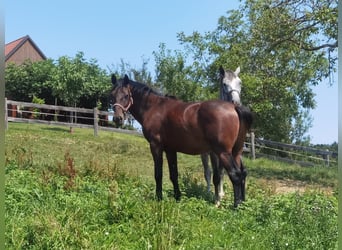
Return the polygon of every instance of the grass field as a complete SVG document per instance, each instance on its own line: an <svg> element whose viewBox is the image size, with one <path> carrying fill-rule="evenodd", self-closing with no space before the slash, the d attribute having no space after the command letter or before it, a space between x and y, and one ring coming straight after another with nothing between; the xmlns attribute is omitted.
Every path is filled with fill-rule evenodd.
<svg viewBox="0 0 342 250"><path fill-rule="evenodd" d="M161 203L155 200L155 187L153 175L153 164L148 145L144 138L134 135L106 132L100 132L98 137L94 137L91 129L75 129L71 135L68 128L42 125L22 124L10 123L6 135L6 178L5 197L6 249L337 249L337 166L328 168L323 166L307 168L261 159L254 160L244 159L249 172L247 179L247 201L237 209L232 208L233 198L231 185L227 178L225 184L226 195L220 208L216 208L213 203L213 195L206 193L200 157L179 154L180 185L182 193L182 201L174 202L172 185L168 178L168 170L164 160L164 199Z"/></svg>

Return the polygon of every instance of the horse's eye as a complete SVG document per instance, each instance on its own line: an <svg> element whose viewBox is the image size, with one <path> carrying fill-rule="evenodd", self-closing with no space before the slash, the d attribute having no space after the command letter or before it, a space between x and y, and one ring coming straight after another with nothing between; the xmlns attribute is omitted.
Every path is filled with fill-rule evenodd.
<svg viewBox="0 0 342 250"><path fill-rule="evenodd" d="M129 96L128 94L127 95L126 94L124 98L126 99L124 100L128 100Z"/></svg>

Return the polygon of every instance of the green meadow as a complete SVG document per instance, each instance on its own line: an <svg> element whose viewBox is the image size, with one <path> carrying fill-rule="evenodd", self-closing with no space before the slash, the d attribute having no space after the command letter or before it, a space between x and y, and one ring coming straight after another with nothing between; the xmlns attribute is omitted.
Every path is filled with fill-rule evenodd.
<svg viewBox="0 0 342 250"><path fill-rule="evenodd" d="M211 249L337 249L338 230L337 225L337 166L325 167L326 166L303 167L262 159L250 160L247 156L243 159L248 170L246 202L237 209L232 208L233 196L230 182L227 176L224 187L226 194L219 208L215 207L213 193L207 194L200 157L178 154L182 198L180 202L176 202L173 197L173 190L169 177L166 161L164 159L163 201L159 202L155 200L155 188L152 158L147 141L141 136L101 131L97 137L93 137L93 130L75 128L72 135L67 127L10 123L6 132L5 151L6 162L5 169L5 245L7 249Z"/></svg>

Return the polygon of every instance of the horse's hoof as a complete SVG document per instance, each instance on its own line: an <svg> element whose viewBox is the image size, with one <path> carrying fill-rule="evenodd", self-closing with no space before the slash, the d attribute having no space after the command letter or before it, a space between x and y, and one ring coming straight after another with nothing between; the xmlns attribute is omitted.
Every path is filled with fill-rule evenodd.
<svg viewBox="0 0 342 250"><path fill-rule="evenodd" d="M239 201L234 202L234 208L238 208L238 207L242 202L242 200L237 200Z"/></svg>

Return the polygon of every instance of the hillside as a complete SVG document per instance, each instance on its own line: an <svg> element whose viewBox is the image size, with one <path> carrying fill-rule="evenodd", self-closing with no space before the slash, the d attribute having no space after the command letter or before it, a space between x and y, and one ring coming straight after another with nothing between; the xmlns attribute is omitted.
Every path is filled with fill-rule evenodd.
<svg viewBox="0 0 342 250"><path fill-rule="evenodd" d="M164 200L158 203L153 196L155 188L152 159L147 142L140 136L100 131L99 137L94 137L91 129L75 129L71 135L68 128L38 125L10 123L6 135L6 249L30 248L41 249L216 249L283 249L286 245L288 249L334 249L337 245L337 168L316 167L307 168L261 159L254 160L244 159L249 172L247 179L247 201L235 211L232 207L232 189L227 177L225 184L226 195L220 208L216 208L213 203L213 195L206 192L200 157L179 154L180 185L183 199L177 204L172 197L173 191L168 176L166 161L164 161Z"/></svg>

